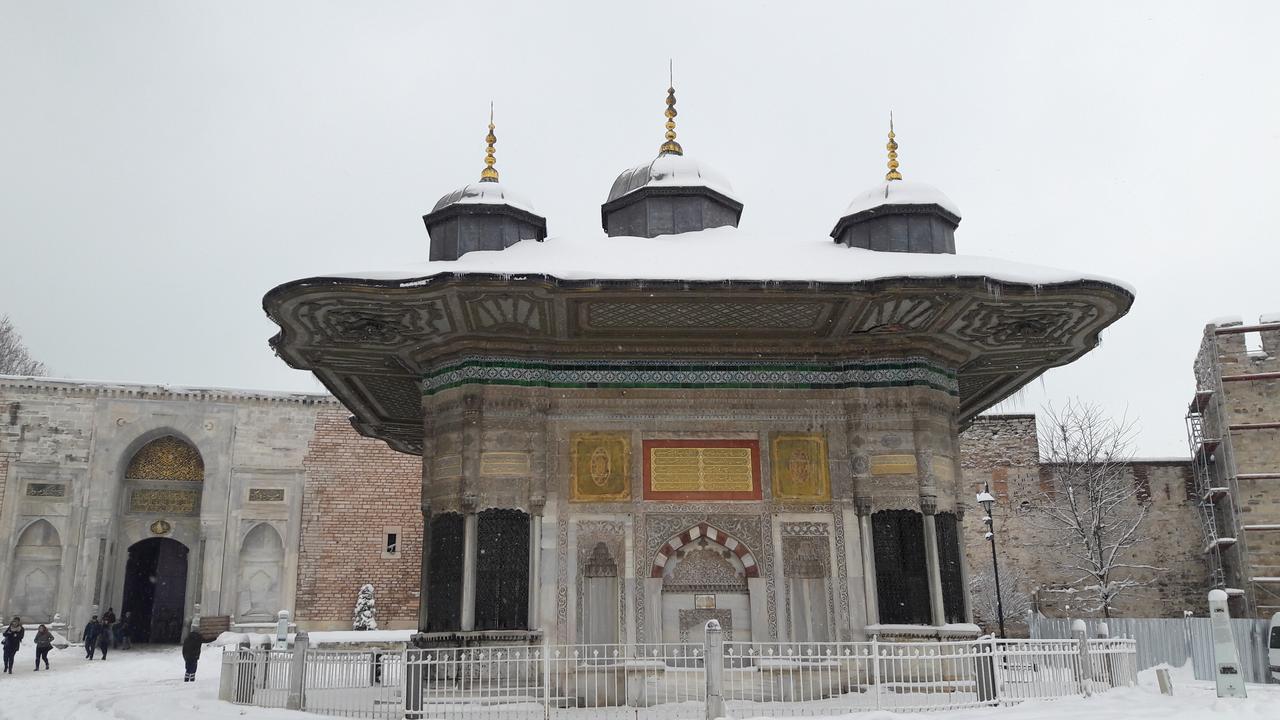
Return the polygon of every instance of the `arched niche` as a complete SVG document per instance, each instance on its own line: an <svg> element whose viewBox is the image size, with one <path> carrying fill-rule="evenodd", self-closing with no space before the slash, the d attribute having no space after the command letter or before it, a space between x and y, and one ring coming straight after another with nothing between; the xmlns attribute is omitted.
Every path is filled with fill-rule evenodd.
<svg viewBox="0 0 1280 720"><path fill-rule="evenodd" d="M41 519L30 524L22 532L13 550L12 577L8 606L13 614L19 615L26 622L49 623L55 613L58 591L58 579L61 566L62 547L60 536L56 528L46 520Z"/></svg>
<svg viewBox="0 0 1280 720"><path fill-rule="evenodd" d="M681 533L663 546L656 558L652 575L662 577L661 612L662 641L672 643L701 642L706 621L714 619L719 622L727 640L751 638L752 602L748 580L759 576L759 570L753 555L743 543L714 527L702 525Z"/></svg>
<svg viewBox="0 0 1280 720"><path fill-rule="evenodd" d="M275 619L281 607L281 588L284 566L284 545L279 533L271 524L263 522L252 527L242 541L239 556L237 615L243 622L267 622Z"/></svg>

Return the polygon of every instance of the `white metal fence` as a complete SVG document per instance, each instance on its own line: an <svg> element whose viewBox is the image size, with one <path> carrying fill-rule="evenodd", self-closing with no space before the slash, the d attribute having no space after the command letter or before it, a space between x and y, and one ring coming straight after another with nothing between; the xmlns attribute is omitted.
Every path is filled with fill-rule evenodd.
<svg viewBox="0 0 1280 720"><path fill-rule="evenodd" d="M1180 667L1191 659L1197 680L1214 680L1213 640L1210 619L1206 617L1186 617L1182 618L1137 618L1087 619L1088 634L1093 637L1099 634L1101 623L1106 622L1111 637L1129 637L1137 640L1137 667L1141 670L1163 663ZM1256 683L1277 682L1269 674L1267 654L1268 620L1232 618L1230 622L1244 677L1247 682ZM1032 615L1028 624L1032 638L1071 638L1071 619Z"/></svg>
<svg viewBox="0 0 1280 720"><path fill-rule="evenodd" d="M1072 640L984 640L960 642L759 643L721 642L710 633L707 644L561 645L427 649L390 652L306 650L302 686L297 686L292 651L228 650L223 655L222 699L241 704L296 708L324 714L365 718L534 720L556 718L702 720L713 709L731 717L831 715L881 709L902 712L945 710L1087 694L1136 682L1135 641L1122 639Z"/></svg>

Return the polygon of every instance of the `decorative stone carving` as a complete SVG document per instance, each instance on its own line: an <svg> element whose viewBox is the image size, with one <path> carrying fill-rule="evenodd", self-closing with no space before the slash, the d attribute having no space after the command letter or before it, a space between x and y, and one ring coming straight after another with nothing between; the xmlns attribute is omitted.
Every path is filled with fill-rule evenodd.
<svg viewBox="0 0 1280 720"><path fill-rule="evenodd" d="M785 537L790 536L794 536L798 537L803 536L825 537L829 535L829 525L825 523L821 522L799 521L801 522L783 522L781 526L781 534Z"/></svg>
<svg viewBox="0 0 1280 720"><path fill-rule="evenodd" d="M477 331L514 332L530 334L553 334L550 307L546 300L522 294L510 293L486 293L464 300L470 329Z"/></svg>
<svg viewBox="0 0 1280 720"><path fill-rule="evenodd" d="M699 608L691 609L680 609L679 616L679 638L681 643L689 643L691 638L696 642L701 641L701 633L709 620L715 620L719 623L724 641L733 641L732 612L728 609Z"/></svg>
<svg viewBox="0 0 1280 720"><path fill-rule="evenodd" d="M518 477L527 476L531 470L531 455L526 452L505 452L491 451L480 454L480 476L485 477Z"/></svg>
<svg viewBox="0 0 1280 720"><path fill-rule="evenodd" d="M1035 304L1017 305L996 301L975 301L949 328L955 335L987 349L1069 346L1073 338L1081 334L1086 326L1093 324L1098 319L1099 308L1092 303L1079 301L1043 300Z"/></svg>
<svg viewBox="0 0 1280 720"><path fill-rule="evenodd" d="M27 497L55 498L61 498L65 496L66 485L62 483L33 483L27 483L26 490Z"/></svg>
<svg viewBox="0 0 1280 720"><path fill-rule="evenodd" d="M314 301L299 311L300 317L321 340L340 345L397 345L449 333L455 329L443 299L430 299L409 304L403 302L392 305L376 302L360 302L344 298L340 300Z"/></svg>
<svg viewBox="0 0 1280 720"><path fill-rule="evenodd" d="M704 538L696 543L696 547L678 551L674 569L664 579L664 585L697 585L702 586L721 585L736 586L745 585L745 574L729 559L733 556L732 552Z"/></svg>
<svg viewBox="0 0 1280 720"><path fill-rule="evenodd" d="M947 298L941 297L913 296L915 297L890 297L882 300L866 303L864 312L850 327L850 334L867 333L896 333L925 330L951 301Z"/></svg>
<svg viewBox="0 0 1280 720"><path fill-rule="evenodd" d="M131 459L125 474L125 479L185 481L204 481L204 463L199 453L192 445L172 436L164 436L150 442L138 450Z"/></svg>
<svg viewBox="0 0 1280 720"><path fill-rule="evenodd" d="M830 578L830 542L825 534L820 536L812 535L807 536L789 535L783 534L783 566L784 576L790 578L807 579Z"/></svg>
<svg viewBox="0 0 1280 720"><path fill-rule="evenodd" d="M253 502L283 502L285 499L285 490L282 488L250 488L248 494L248 501Z"/></svg>
<svg viewBox="0 0 1280 720"><path fill-rule="evenodd" d="M594 328L730 328L813 329L823 315L827 304L811 302L729 303L719 302L591 302L586 304L587 324Z"/></svg>

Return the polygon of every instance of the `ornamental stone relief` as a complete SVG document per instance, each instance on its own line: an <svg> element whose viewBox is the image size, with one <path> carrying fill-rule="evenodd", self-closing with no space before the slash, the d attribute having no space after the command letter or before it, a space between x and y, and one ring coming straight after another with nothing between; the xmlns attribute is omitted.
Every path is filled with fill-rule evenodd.
<svg viewBox="0 0 1280 720"><path fill-rule="evenodd" d="M415 378L405 377L363 375L365 376L352 376L351 381L359 386L372 404L378 409L382 418L394 418L400 420L416 420L422 417L421 397L418 383Z"/></svg>
<svg viewBox="0 0 1280 720"><path fill-rule="evenodd" d="M681 643L688 643L692 640L695 644L702 642L702 632L709 620L716 620L721 627L723 640L728 641L733 641L732 612L727 609L702 608L698 609L681 609L679 615L679 638Z"/></svg>
<svg viewBox="0 0 1280 720"><path fill-rule="evenodd" d="M827 536L800 536L783 534L783 570L785 578L814 579L830 577L830 544Z"/></svg>
<svg viewBox="0 0 1280 720"><path fill-rule="evenodd" d="M204 477L204 464L199 452L190 444L173 436L164 436L150 442L138 450L131 458L125 474L125 479L191 481L196 482L202 481Z"/></svg>
<svg viewBox="0 0 1280 720"><path fill-rule="evenodd" d="M1091 303L1079 301L1045 301L1030 305L1017 306L998 302L976 301L949 328L954 335L987 349L1068 346L1089 325L1098 320L1099 308Z"/></svg>
<svg viewBox="0 0 1280 720"><path fill-rule="evenodd" d="M675 567L663 580L664 587L673 586L745 586L746 580L744 575L731 559L733 553L719 545L703 538L676 552Z"/></svg>
<svg viewBox="0 0 1280 720"><path fill-rule="evenodd" d="M926 329L948 304L948 299L938 296L932 297L891 298L868 303L863 313L850 327L850 334L865 333L890 333Z"/></svg>
<svg viewBox="0 0 1280 720"><path fill-rule="evenodd" d="M34 483L27 483L26 490L27 497L58 498L65 497L66 485L61 483Z"/></svg>
<svg viewBox="0 0 1280 720"><path fill-rule="evenodd" d="M809 302L740 303L724 302L592 302L585 305L588 326L599 328L736 328L813 329L830 304Z"/></svg>
<svg viewBox="0 0 1280 720"><path fill-rule="evenodd" d="M469 327L474 331L515 332L549 335L553 333L550 304L547 300L526 295L510 293L488 293L464 299Z"/></svg>
<svg viewBox="0 0 1280 720"><path fill-rule="evenodd" d="M313 302L300 309L299 317L312 331L320 341L338 344L372 344L389 346L432 338L455 331L448 309L443 299L434 299L412 303L398 303L392 306L382 303L362 303L345 299Z"/></svg>

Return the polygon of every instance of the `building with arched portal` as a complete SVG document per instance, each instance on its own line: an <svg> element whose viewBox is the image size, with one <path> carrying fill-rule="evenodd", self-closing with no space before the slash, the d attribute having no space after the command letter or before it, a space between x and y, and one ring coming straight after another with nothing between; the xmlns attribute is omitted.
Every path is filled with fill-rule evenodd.
<svg viewBox="0 0 1280 720"><path fill-rule="evenodd" d="M935 187L901 180L892 130L886 181L854 197L827 237L760 236L738 230L744 206L725 177L686 154L675 138L675 96L668 89L666 138L657 157L619 174L601 207L601 235L548 237L546 220L498 178L492 122L481 179L443 196L423 219L431 241L420 262L383 272L307 278L279 285L264 296L264 310L282 329L270 342L283 361L314 373L352 413L356 430L421 459L422 546L419 639L425 643L531 640L676 642L712 617L739 640L842 640L889 632L972 634L964 558L960 539L970 490L960 483L959 433L975 416L1046 371L1082 356L1132 304L1132 291L1104 278L955 254L960 209Z"/></svg>
<svg viewBox="0 0 1280 720"><path fill-rule="evenodd" d="M224 618L228 624L274 623L277 611L295 604L305 454L318 411L333 404L326 396L175 389L146 386L11 379L0 387L8 412L0 438L0 607L31 622L51 622L55 615L77 630L96 612L131 613L135 639L175 643L200 604L200 614Z"/></svg>

